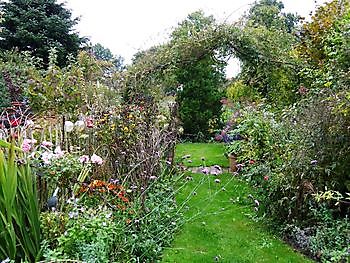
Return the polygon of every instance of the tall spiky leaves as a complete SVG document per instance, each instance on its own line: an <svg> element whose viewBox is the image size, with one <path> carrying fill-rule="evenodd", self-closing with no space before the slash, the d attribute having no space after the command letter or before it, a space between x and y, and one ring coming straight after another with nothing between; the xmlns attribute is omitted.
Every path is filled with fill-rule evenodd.
<svg viewBox="0 0 350 263"><path fill-rule="evenodd" d="M17 164L15 148L13 141L10 145L6 142L0 141L0 145L5 146L7 149L0 149L0 239L0 259L8 258L19 261L23 260L31 262L35 262L38 258L40 247L40 228L38 199L37 194L35 178L32 174L29 164Z"/></svg>

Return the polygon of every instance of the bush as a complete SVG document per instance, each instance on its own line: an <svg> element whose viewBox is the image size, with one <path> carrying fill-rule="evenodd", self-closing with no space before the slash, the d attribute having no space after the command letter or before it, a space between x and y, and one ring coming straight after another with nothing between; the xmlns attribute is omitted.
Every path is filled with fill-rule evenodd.
<svg viewBox="0 0 350 263"><path fill-rule="evenodd" d="M128 262L132 261L149 262L154 262L160 258L163 248L170 245L176 231L181 225L181 216L178 212L174 198L173 184L172 179L162 177L151 184L147 190L148 197L144 204L141 197L133 202L124 202L124 205L116 205L112 198L108 198L109 193L108 188L98 187L94 188L91 186L87 187L88 191L80 197L80 200L75 199L70 202L65 213L55 214L51 213L43 214L43 223L42 227L45 240L43 244L46 259L75 259L90 262ZM100 201L107 198L107 201Z"/></svg>

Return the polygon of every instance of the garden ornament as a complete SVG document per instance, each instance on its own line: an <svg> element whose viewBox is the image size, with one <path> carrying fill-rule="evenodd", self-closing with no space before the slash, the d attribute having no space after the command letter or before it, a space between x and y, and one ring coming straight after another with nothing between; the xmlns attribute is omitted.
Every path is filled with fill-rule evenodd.
<svg viewBox="0 0 350 263"><path fill-rule="evenodd" d="M59 190L59 187L57 187L54 192L52 196L52 198L51 196L47 202L47 206L49 210L53 210L53 212L56 208L58 203L58 199L57 195Z"/></svg>

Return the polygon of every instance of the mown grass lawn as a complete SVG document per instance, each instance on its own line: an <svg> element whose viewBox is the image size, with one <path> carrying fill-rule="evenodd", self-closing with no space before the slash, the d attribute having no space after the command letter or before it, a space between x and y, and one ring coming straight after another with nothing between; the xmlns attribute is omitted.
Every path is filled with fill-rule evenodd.
<svg viewBox="0 0 350 263"><path fill-rule="evenodd" d="M228 167L229 163L228 159L224 155L224 144L220 143L185 143L181 144L178 144L176 148L176 162L183 162L184 165L188 167L197 167L203 165L202 157L204 157L204 162L206 166L219 165L223 167ZM188 155L190 155L190 158L182 158Z"/></svg>
<svg viewBox="0 0 350 263"><path fill-rule="evenodd" d="M227 262L231 263L260 262L311 262L265 229L260 221L253 220L255 215L254 206L254 200L248 197L249 193L254 195L249 185L230 174L224 174L217 176L187 173L183 175L183 181L187 182L177 195L177 204L183 207L186 222L176 237L171 247L166 249L163 255L162 262L176 262L180 263L187 262ZM179 145L177 149L181 149L181 153L186 152L185 145ZM188 176L192 176L192 180L188 180ZM196 153L200 151L196 147ZM212 147L207 145L206 149ZM211 151L216 154L216 150ZM219 183L214 180L219 179Z"/></svg>

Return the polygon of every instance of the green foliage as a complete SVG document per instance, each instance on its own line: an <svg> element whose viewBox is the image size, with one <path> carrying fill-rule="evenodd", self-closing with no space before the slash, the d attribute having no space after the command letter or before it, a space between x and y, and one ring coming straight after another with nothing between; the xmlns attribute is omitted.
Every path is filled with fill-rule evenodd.
<svg viewBox="0 0 350 263"><path fill-rule="evenodd" d="M89 262L109 262L109 258L112 251L112 244L116 229L116 226L114 222L111 218L112 211L110 211L105 208L90 209L86 211L80 211L78 207L73 211L71 213L71 217L65 225L65 233L59 236L57 240L58 244L54 252L46 251L46 255L60 255L59 258L72 259L72 258Z"/></svg>
<svg viewBox="0 0 350 263"><path fill-rule="evenodd" d="M220 101L222 94L219 89L223 83L224 77L223 69L224 63L214 59L215 53L211 52L204 55L196 62L191 63L176 70L175 75L180 88L178 92L177 101L179 105L179 116L183 124L184 134L194 136L202 136L205 140L209 135L209 121L219 117L221 106ZM203 13L199 11L189 15L186 20L179 24L179 26L172 34L172 41L175 42L187 41L189 39L196 38L199 33L209 28L215 27L215 20L211 17L205 17Z"/></svg>
<svg viewBox="0 0 350 263"><path fill-rule="evenodd" d="M0 94L2 94L1 98L0 99L0 109L3 108L9 107L10 105L10 95L6 84L4 80L2 75L0 75Z"/></svg>
<svg viewBox="0 0 350 263"><path fill-rule="evenodd" d="M145 204L149 212L143 215L139 214L135 219L138 223L131 228L128 234L130 238L128 242L132 252L132 260L140 260L146 262L153 262L160 258L164 248L170 246L176 233L182 225L182 216L175 202L174 189L174 179L163 178L151 186L149 190L148 198Z"/></svg>
<svg viewBox="0 0 350 263"><path fill-rule="evenodd" d="M56 212L58 213L52 213L52 211L47 211L49 212L42 212L40 215L41 226L42 236L42 243L45 245L42 247L50 247L52 248L57 246L58 244L58 237L59 237L64 234L65 229L69 219L69 217L64 213Z"/></svg>
<svg viewBox="0 0 350 263"><path fill-rule="evenodd" d="M301 36L301 41L298 46L298 50L300 54L301 58L305 59L310 63L316 66L321 66L327 58L327 49L324 48L327 41L329 35L331 35L333 30L339 31L337 30L341 29L337 26L342 24L338 22L340 21L348 11L349 3L346 1L332 1L317 9L312 21L304 24L302 29ZM338 44L342 44L341 40Z"/></svg>
<svg viewBox="0 0 350 263"><path fill-rule="evenodd" d="M110 49L104 47L99 43L98 43L93 46L92 47L92 51L97 60L103 60L107 60L105 61L111 60L113 59L113 55Z"/></svg>
<svg viewBox="0 0 350 263"><path fill-rule="evenodd" d="M72 113L79 109L83 103L82 98L82 90L84 83L83 73L80 67L75 66L65 69L61 69L57 66L54 65L56 55L56 51L52 49L51 59L51 63L46 73L44 74L39 71L33 71L29 84L28 95L32 107L35 111L48 113L49 112L54 112L63 114L66 113Z"/></svg>
<svg viewBox="0 0 350 263"><path fill-rule="evenodd" d="M89 262L128 262L132 261L153 262L159 258L163 248L169 245L173 238L175 232L181 224L181 218L174 202L173 189L173 181L163 177L148 188L148 198L143 205L147 208L147 212L141 210L142 203L141 197L132 203L127 204L127 207L115 206L112 200L98 205L91 201L102 188L93 189L91 184L88 194L80 196L80 200L71 200L65 215L60 213L55 214L51 213L43 214L42 226L45 239L43 243L45 259L74 259Z"/></svg>
<svg viewBox="0 0 350 263"><path fill-rule="evenodd" d="M41 239L40 232L40 225L38 200L35 176L32 175L30 167L28 163L18 165L13 142L7 151L0 149L0 225L1 229L0 241L1 245L0 250L0 257L4 259L9 258L17 261L22 260L26 260L30 262L37 262L40 252L40 243Z"/></svg>
<svg viewBox="0 0 350 263"><path fill-rule="evenodd" d="M243 81L239 80L234 82L227 88L226 93L228 99L233 102L244 102L255 101L258 97L258 93L249 86L244 84Z"/></svg>
<svg viewBox="0 0 350 263"><path fill-rule="evenodd" d="M124 59L120 56L114 56L110 49L106 48L99 43L98 43L93 46L92 45L92 50L93 54L97 60L101 60L108 61L112 62L116 69L116 70L120 70L119 71L124 69L124 64L123 66Z"/></svg>
<svg viewBox="0 0 350 263"><path fill-rule="evenodd" d="M215 20L213 16L205 16L204 12L201 10L199 10L188 15L186 19L178 24L178 27L172 32L171 36L173 40L181 40L179 39L186 40L194 36L200 32L210 28L215 24Z"/></svg>
<svg viewBox="0 0 350 263"><path fill-rule="evenodd" d="M29 72L33 71L40 64L38 60L30 56L29 52L10 52L6 51L0 53L0 69L2 80L4 92L0 94L8 94L8 97L5 96L1 99L7 99L10 101L23 101L25 97L25 93L28 86L28 76Z"/></svg>
<svg viewBox="0 0 350 263"><path fill-rule="evenodd" d="M313 254L317 255L321 262L345 262L349 259L350 255L350 223L348 218L337 220L331 220L317 227L314 234L310 238L310 248Z"/></svg>
<svg viewBox="0 0 350 263"><path fill-rule="evenodd" d="M241 38L244 42L241 48L238 52L238 56L241 60L242 68L239 78L240 81L262 97L267 99L272 104L280 108L296 101L296 86L298 82L295 59L292 55L293 47L298 40L294 34L298 18L291 14L282 12L283 4L277 1L264 0L256 3L250 10L248 14L243 21L243 28L241 34Z"/></svg>
<svg viewBox="0 0 350 263"><path fill-rule="evenodd" d="M178 92L177 100L179 105L179 115L183 124L184 134L194 136L202 134L204 139L208 138L210 131L209 121L218 118L221 112L221 105L220 100L223 94L218 90L223 80L223 73L215 69L212 59L207 58L198 62L194 65L191 65L178 71L177 76L179 83L182 83L182 90Z"/></svg>
<svg viewBox="0 0 350 263"><path fill-rule="evenodd" d="M56 48L58 52L58 62L61 67L67 64L67 56L70 54L76 55L80 45L83 41L77 34L73 32L73 28L77 23L77 19L72 19L70 11L64 7L64 4L59 4L54 0L27 1L17 0L2 2L1 4L2 16L0 37L1 35L0 47L5 50L10 50L17 48L21 51L29 51L35 56L43 59L45 66L49 61L49 49Z"/></svg>
<svg viewBox="0 0 350 263"><path fill-rule="evenodd" d="M255 3L249 11L247 17L249 26L254 27L262 26L270 30L276 29L290 33L294 31L296 23L297 23L299 18L297 16L290 13L281 13L284 8L284 4L280 1L272 0L262 0Z"/></svg>
<svg viewBox="0 0 350 263"><path fill-rule="evenodd" d="M98 61L92 56L86 52L80 52L77 57L77 61L71 61L68 67L60 68L55 64L57 56L55 48L50 53L50 64L47 70L43 71L33 69L27 75L29 86L25 91L33 110L42 114L70 114L85 113L93 110L97 111L115 101L117 92L105 86L111 78L105 76L105 72L108 72L111 66L108 62Z"/></svg>
<svg viewBox="0 0 350 263"><path fill-rule="evenodd" d="M244 162L250 160L264 160L273 159L274 156L278 154L274 148L275 140L274 136L278 128L277 123L275 122L273 114L263 109L261 111L252 107L247 107L245 110L240 112L241 115L237 122L236 126L230 133L234 135L239 134L244 140L237 140L232 142L228 145L226 150L228 154L233 153L238 156L238 160Z"/></svg>

